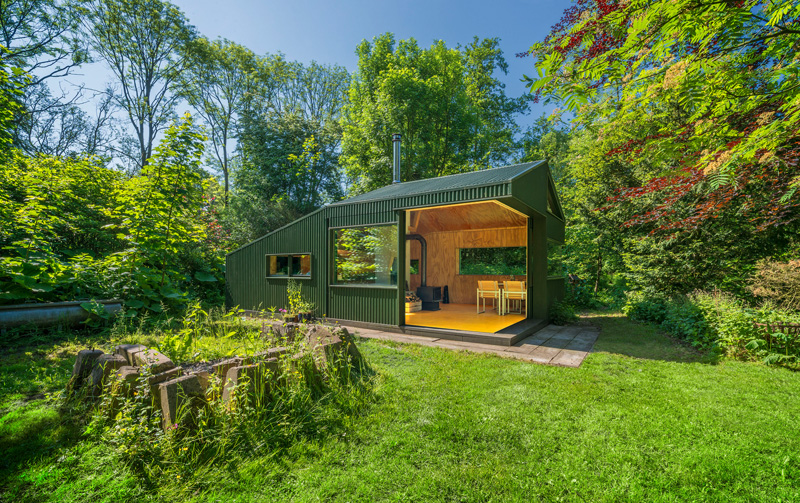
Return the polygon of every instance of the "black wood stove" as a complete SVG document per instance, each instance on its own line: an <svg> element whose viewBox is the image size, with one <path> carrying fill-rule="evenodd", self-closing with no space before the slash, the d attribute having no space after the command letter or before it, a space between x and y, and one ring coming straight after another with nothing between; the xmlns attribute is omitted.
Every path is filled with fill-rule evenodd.
<svg viewBox="0 0 800 503"><path fill-rule="evenodd" d="M421 251L420 262L421 285L417 290L417 294L422 302L422 310L440 310L439 304L442 300L442 287L427 286L427 243L423 236L416 234L406 234L406 240L417 240L420 244Z"/></svg>
<svg viewBox="0 0 800 503"><path fill-rule="evenodd" d="M420 286L417 290L417 294L420 298L422 302L422 310L440 310L439 304L442 300L442 287L426 286Z"/></svg>

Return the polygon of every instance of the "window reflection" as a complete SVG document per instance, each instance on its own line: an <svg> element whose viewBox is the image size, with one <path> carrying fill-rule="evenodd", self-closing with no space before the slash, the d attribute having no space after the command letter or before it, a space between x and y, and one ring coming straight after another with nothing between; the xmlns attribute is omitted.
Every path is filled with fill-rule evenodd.
<svg viewBox="0 0 800 503"><path fill-rule="evenodd" d="M269 255L269 276L289 276L289 257L284 255Z"/></svg>
<svg viewBox="0 0 800 503"><path fill-rule="evenodd" d="M300 276L311 277L311 256L306 254L302 255L292 255L292 276Z"/></svg>
<svg viewBox="0 0 800 503"><path fill-rule="evenodd" d="M383 226L357 227L336 230L335 236L336 284L362 284L397 285L397 246L398 237L396 224Z"/></svg>

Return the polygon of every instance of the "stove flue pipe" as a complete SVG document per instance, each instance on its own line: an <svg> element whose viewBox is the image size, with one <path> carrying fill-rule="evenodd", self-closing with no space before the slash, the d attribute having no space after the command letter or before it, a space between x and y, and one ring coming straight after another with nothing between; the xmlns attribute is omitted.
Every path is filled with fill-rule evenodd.
<svg viewBox="0 0 800 503"><path fill-rule="evenodd" d="M420 286L423 287L427 286L427 269L426 265L427 257L427 243L424 237L418 234L406 234L406 240L416 240L421 244L420 272L421 282Z"/></svg>
<svg viewBox="0 0 800 503"><path fill-rule="evenodd" d="M398 132L392 135L393 151L393 184L397 184L401 183L401 136Z"/></svg>

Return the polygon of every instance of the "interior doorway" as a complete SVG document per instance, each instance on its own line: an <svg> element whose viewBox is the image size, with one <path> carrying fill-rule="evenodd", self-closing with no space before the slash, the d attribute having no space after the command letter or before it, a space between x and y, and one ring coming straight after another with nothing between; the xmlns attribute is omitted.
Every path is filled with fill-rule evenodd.
<svg viewBox="0 0 800 503"><path fill-rule="evenodd" d="M496 333L527 318L527 293L521 293L508 300L506 296L512 287L520 292L527 292L527 242L528 220L527 216L497 201L484 201L409 210L406 217L406 274L405 281L410 297L419 296L422 305L406 309L406 325L478 332Z"/></svg>

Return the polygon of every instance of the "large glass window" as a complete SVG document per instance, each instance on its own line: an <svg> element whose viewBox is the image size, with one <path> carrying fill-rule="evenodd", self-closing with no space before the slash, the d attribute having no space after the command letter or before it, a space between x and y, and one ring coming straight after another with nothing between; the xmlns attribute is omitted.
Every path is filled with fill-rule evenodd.
<svg viewBox="0 0 800 503"><path fill-rule="evenodd" d="M396 224L379 226L345 228L336 230L334 247L335 253L336 269L335 284L358 284L397 285L397 258L398 236Z"/></svg>
<svg viewBox="0 0 800 503"><path fill-rule="evenodd" d="M465 248L459 249L459 274L464 275L526 275L526 247L498 247L496 248Z"/></svg>

